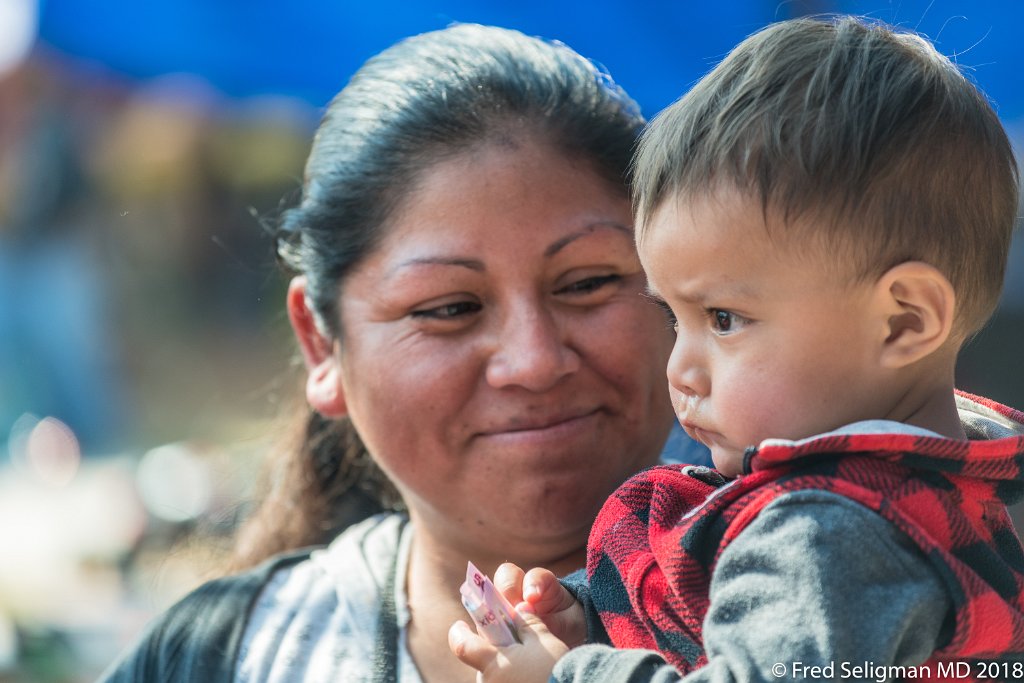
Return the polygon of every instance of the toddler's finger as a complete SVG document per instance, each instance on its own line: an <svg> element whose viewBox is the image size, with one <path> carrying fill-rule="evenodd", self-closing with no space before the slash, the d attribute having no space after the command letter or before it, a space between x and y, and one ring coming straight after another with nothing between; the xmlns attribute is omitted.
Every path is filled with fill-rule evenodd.
<svg viewBox="0 0 1024 683"><path fill-rule="evenodd" d="M558 581L557 577L547 569L539 568L534 568L525 574L522 583L523 598L531 605L538 614L545 615L569 607L574 601L571 595Z"/></svg>
<svg viewBox="0 0 1024 683"><path fill-rule="evenodd" d="M524 571L518 566L512 563L507 562L500 565L495 572L493 582L497 590L513 605L523 600L523 585Z"/></svg>
<svg viewBox="0 0 1024 683"><path fill-rule="evenodd" d="M480 672L484 671L497 655L496 648L476 633L463 621L457 621L449 628L448 641L450 650L459 660Z"/></svg>
<svg viewBox="0 0 1024 683"><path fill-rule="evenodd" d="M523 602L517 605L513 616L514 624L521 641L526 646L530 646L533 641L538 641L542 643L546 651L550 653L557 653L556 659L569 649L560 638L552 633L548 627L538 614L533 611L532 607L529 603Z"/></svg>

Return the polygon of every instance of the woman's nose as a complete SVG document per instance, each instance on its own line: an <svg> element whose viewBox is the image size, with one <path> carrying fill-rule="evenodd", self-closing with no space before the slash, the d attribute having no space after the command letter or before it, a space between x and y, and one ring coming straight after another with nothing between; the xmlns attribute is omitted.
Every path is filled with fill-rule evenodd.
<svg viewBox="0 0 1024 683"><path fill-rule="evenodd" d="M708 395L711 387L710 376L698 342L693 338L679 331L668 362L666 373L670 386L682 394L689 397L695 396L702 397Z"/></svg>
<svg viewBox="0 0 1024 683"><path fill-rule="evenodd" d="M514 312L504 318L495 342L494 350L488 362L486 373L488 383L497 388L519 386L535 392L541 392L551 388L564 377L577 371L581 364L580 354L569 344L569 330L565 327L569 321L556 319L552 312L540 307L531 307Z"/></svg>

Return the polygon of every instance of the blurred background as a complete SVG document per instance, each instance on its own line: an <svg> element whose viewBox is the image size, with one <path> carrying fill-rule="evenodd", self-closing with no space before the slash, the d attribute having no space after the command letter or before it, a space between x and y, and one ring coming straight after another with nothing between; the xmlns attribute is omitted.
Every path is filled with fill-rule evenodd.
<svg viewBox="0 0 1024 683"><path fill-rule="evenodd" d="M376 3L253 0L0 0L0 681L91 681L155 613L219 570L234 527L247 508L261 459L274 443L302 385L282 305L284 288L262 225L296 197L311 135L327 102L364 60L402 37L464 21L497 24L566 43L608 69L650 116L675 99L745 36L771 21L824 12L854 12L912 28L928 36L990 96L1020 152L1024 138L1024 3L965 0L723 2L592 0L587 3L380 0ZM1024 244L1015 243L1004 297L995 320L963 354L960 387L1019 407L1024 406L1024 365L1016 353L1024 322Z"/></svg>

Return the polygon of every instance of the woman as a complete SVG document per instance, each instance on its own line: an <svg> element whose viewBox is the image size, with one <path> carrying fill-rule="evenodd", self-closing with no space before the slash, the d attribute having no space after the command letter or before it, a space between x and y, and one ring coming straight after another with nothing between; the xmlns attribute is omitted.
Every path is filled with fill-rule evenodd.
<svg viewBox="0 0 1024 683"><path fill-rule="evenodd" d="M582 566L589 527L604 498L628 475L657 461L673 421L663 374L672 339L661 312L641 296L645 280L634 250L626 172L633 143L643 122L634 103L604 75L570 49L501 29L464 24L406 40L368 61L332 103L312 145L300 204L283 217L278 254L296 272L286 303L308 372L306 399L313 410L302 458L243 537L249 559L335 533L342 521L388 503L381 480L365 470L373 462L391 482L409 512L379 514L347 529L325 549L275 558L253 571L206 585L167 613L110 679L282 681L293 680L472 681L475 673L448 653L447 625L465 615L457 594L468 559L489 573L504 559L565 573Z"/></svg>

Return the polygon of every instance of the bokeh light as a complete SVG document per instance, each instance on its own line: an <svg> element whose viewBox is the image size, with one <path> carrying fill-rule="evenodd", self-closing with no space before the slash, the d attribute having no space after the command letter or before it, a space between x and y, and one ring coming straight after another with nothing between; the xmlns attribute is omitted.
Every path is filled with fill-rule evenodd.
<svg viewBox="0 0 1024 683"><path fill-rule="evenodd" d="M74 478L81 461L81 452L78 440L72 430L64 423L55 417L47 417L40 419L30 413L25 413L15 422L8 437L8 448L12 463L23 472L28 474L41 483L58 488L65 486Z"/></svg>
<svg viewBox="0 0 1024 683"><path fill-rule="evenodd" d="M169 444L149 450L141 459L137 472L137 481L139 493L146 508L154 515L167 521L178 522L194 519L207 510L212 499L213 489L208 466L185 444Z"/></svg>
<svg viewBox="0 0 1024 683"><path fill-rule="evenodd" d="M35 40L38 26L38 6L36 0L3 0L0 4L0 77L17 67L28 54Z"/></svg>

